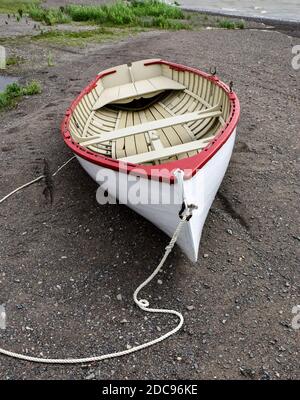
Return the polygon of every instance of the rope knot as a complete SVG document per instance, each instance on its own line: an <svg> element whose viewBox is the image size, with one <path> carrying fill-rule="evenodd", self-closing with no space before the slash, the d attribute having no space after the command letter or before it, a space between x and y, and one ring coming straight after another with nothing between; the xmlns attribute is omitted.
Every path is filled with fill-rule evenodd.
<svg viewBox="0 0 300 400"><path fill-rule="evenodd" d="M191 218L193 214L193 210L198 209L198 206L194 204L192 204L188 205L186 201L183 201L180 212L179 213L179 217L183 220L189 221Z"/></svg>
<svg viewBox="0 0 300 400"><path fill-rule="evenodd" d="M138 299L139 306L146 308L149 307L149 301L145 299L140 299L139 301Z"/></svg>

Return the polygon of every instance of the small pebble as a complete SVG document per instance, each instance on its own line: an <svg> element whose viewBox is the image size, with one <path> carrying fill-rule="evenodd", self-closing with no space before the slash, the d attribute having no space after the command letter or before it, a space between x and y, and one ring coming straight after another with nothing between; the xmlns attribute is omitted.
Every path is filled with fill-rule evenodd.
<svg viewBox="0 0 300 400"><path fill-rule="evenodd" d="M196 308L192 305L188 305L187 307L186 305L186 309L189 311L195 310L193 309Z"/></svg>

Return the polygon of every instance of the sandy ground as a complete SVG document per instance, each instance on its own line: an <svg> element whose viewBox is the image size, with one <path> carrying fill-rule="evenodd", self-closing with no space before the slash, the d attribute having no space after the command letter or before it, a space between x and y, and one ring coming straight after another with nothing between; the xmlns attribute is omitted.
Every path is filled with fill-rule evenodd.
<svg viewBox="0 0 300 400"><path fill-rule="evenodd" d="M56 49L54 53L55 67L47 67L45 59L48 49L36 44L13 45L9 50L36 57L36 62L22 64L19 71L23 80L39 79L43 86L43 94L23 100L17 108L1 115L1 196L41 173L44 156L54 169L71 156L61 138L59 126L65 110L76 95L99 71L114 65L144 58L159 57L208 70L212 66L217 66L219 76L226 82L232 80L241 102L242 112L237 142L230 166L208 218L203 234L199 262L193 266L176 248L160 276L163 284L154 283L144 292L154 306L164 306L184 312L185 324L179 334L157 346L124 358L80 366L49 366L26 363L0 356L0 378L5 379L167 379L229 379L299 379L299 357L300 331L292 328L292 308L299 303L299 163L299 73L291 68L291 46L298 41L278 32L204 30L200 32L187 31L146 33L114 43L91 45L84 49ZM7 312L7 329L0 331L1 348L47 357L82 356L110 352L154 338L174 326L175 321L168 317L147 317L133 305L132 293L157 264L168 240L166 236L145 220L124 206L99 206L95 198L96 186L74 160L55 180L55 200L52 206L44 199L42 182L15 196L1 206L0 304L4 304Z"/></svg>

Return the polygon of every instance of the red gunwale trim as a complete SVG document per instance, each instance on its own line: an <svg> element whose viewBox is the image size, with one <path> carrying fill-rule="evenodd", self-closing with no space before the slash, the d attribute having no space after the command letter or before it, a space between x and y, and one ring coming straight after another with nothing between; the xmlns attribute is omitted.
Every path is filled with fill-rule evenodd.
<svg viewBox="0 0 300 400"><path fill-rule="evenodd" d="M72 113L83 97L96 87L97 82L105 76L115 73L116 70L107 71L98 75L78 96L67 110L61 126L61 131L66 145L78 156L92 163L100 166L118 171L129 173L135 173L139 176L168 182L172 184L175 180L173 173L178 168L185 171L185 179L189 179L197 173L216 153L226 142L234 131L239 120L240 112L240 105L236 94L230 91L229 87L216 76L211 75L194 68L161 60L157 60L149 62L145 62L144 66L158 64L168 65L169 67L178 71L187 71L192 72L211 81L216 85L220 87L227 93L231 103L231 111L224 127L222 127L211 142L201 152L194 156L158 165L147 166L122 162L89 150L81 146L73 140L69 131L69 125Z"/></svg>

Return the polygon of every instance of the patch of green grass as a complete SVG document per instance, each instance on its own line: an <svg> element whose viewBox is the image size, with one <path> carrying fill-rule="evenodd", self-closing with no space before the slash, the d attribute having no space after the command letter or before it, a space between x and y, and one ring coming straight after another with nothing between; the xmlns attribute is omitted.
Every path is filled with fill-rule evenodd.
<svg viewBox="0 0 300 400"><path fill-rule="evenodd" d="M150 23L150 27L157 27L161 29L172 30L188 29L191 27L190 26L183 22L181 22L174 20L167 19L162 16L158 16L158 17L153 18L151 22Z"/></svg>
<svg viewBox="0 0 300 400"><path fill-rule="evenodd" d="M40 4L40 0L0 0L0 13L13 14L19 14L20 18L23 15L28 6L32 5L36 5Z"/></svg>
<svg viewBox="0 0 300 400"><path fill-rule="evenodd" d="M25 86L21 88L22 90L22 95L26 95L29 96L39 94L43 91L42 90L41 86L39 82L35 80L33 80Z"/></svg>
<svg viewBox="0 0 300 400"><path fill-rule="evenodd" d="M227 19L223 19L219 21L218 24L220 28L229 29L244 29L245 27L245 23L243 20L235 22Z"/></svg>
<svg viewBox="0 0 300 400"><path fill-rule="evenodd" d="M119 1L115 3L107 5L69 5L55 9L45 9L39 6L33 6L28 8L29 16L33 19L51 25L73 21L94 23L106 26L129 26L138 27L136 26L158 27L162 29L183 29L188 26L178 20L185 20L185 15L178 6L165 4L158 0L133 0L130 2L123 2Z"/></svg>
<svg viewBox="0 0 300 400"><path fill-rule="evenodd" d="M50 51L49 50L47 57L47 61L48 67L53 67L54 65L52 52Z"/></svg>
<svg viewBox="0 0 300 400"><path fill-rule="evenodd" d="M24 59L22 57L13 55L9 57L6 60L6 67L15 66L16 66L24 62Z"/></svg>
<svg viewBox="0 0 300 400"><path fill-rule="evenodd" d="M236 27L239 29L245 29L245 21L244 20L240 20L242 21L238 21L236 24Z"/></svg>
<svg viewBox="0 0 300 400"><path fill-rule="evenodd" d="M130 6L129 6L124 3L117 3L112 6L111 5L107 6L106 5L98 6L92 6L70 5L66 6L66 13L71 17L73 21L90 21L100 23L107 23L119 25L123 25L132 23L135 19L135 17Z"/></svg>
<svg viewBox="0 0 300 400"><path fill-rule="evenodd" d="M68 47L73 46L77 46L81 47L85 46L87 42L100 42L122 36L129 33L125 29L121 30L114 30L106 28L97 28L99 29L88 30L76 32L70 31L64 31L54 30L47 32L42 33L31 38L32 41L41 41L54 44ZM130 32L133 33L133 31Z"/></svg>
<svg viewBox="0 0 300 400"><path fill-rule="evenodd" d="M130 4L132 8L135 15L143 17L144 16L162 17L172 19L184 19L184 14L181 9L174 5L169 5L160 1L154 0L132 0Z"/></svg>
<svg viewBox="0 0 300 400"><path fill-rule="evenodd" d="M42 89L40 83L34 80L24 86L22 86L15 82L16 83L8 84L4 92L0 92L0 111L10 108L14 107L22 96L29 96L41 93Z"/></svg>
<svg viewBox="0 0 300 400"><path fill-rule="evenodd" d="M33 20L42 22L48 25L60 24L67 23L71 21L71 18L66 14L65 13L63 8L57 9L46 9L41 7L37 5L30 5L27 9L28 14Z"/></svg>

